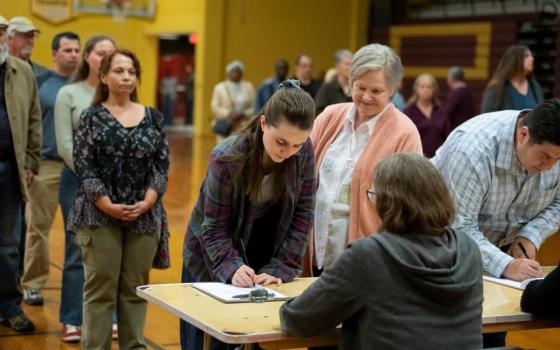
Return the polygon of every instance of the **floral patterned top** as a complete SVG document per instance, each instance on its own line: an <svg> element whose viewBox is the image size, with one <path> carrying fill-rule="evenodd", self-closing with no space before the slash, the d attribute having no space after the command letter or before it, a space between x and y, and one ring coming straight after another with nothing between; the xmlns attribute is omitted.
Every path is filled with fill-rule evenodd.
<svg viewBox="0 0 560 350"><path fill-rule="evenodd" d="M156 109L146 108L146 115L136 127L124 127L103 105L95 105L84 110L81 115L79 125L74 138L74 147L73 154L76 171L80 179L80 187L68 220L68 229L76 233L78 229L119 226L140 234L160 232L165 215L161 199L167 188L167 172L169 164L169 148L163 128L163 116ZM148 188L154 189L159 195L157 203L147 212L141 215L137 220L130 222L112 218L96 207L94 202L102 196L109 196L113 203L124 204L133 204L143 199Z"/></svg>

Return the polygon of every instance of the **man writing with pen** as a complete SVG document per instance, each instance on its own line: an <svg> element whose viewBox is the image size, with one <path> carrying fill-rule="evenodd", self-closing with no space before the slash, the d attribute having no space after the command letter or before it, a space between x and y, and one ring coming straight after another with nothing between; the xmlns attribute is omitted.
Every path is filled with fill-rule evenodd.
<svg viewBox="0 0 560 350"><path fill-rule="evenodd" d="M458 232L465 232L479 244L484 270L494 277L503 277L519 281L543 276L540 265L535 259L537 250L545 239L557 231L560 225L560 131L560 100L552 99L543 102L531 110L516 111L508 110L480 115L466 122L453 131L432 160L446 181L455 201L457 214L453 226ZM505 332L500 342L485 342L485 346L502 346L505 342Z"/></svg>

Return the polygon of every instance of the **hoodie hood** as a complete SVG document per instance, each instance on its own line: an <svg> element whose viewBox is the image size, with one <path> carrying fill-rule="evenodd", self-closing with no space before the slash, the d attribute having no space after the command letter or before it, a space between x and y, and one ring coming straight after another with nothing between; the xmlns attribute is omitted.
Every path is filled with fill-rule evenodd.
<svg viewBox="0 0 560 350"><path fill-rule="evenodd" d="M439 236L420 234L399 235L388 233L383 233L370 237L378 242L381 247L400 269L403 277L410 280L420 293L440 304L450 305L463 298L465 293L470 292L476 284L481 284L481 260L477 245L472 239L463 234L456 234L454 230L449 229ZM477 250L476 254L472 253L473 248Z"/></svg>

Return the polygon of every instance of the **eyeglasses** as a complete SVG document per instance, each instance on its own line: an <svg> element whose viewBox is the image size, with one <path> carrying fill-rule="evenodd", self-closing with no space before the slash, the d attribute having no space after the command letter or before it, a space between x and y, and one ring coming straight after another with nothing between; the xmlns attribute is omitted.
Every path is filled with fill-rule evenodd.
<svg viewBox="0 0 560 350"><path fill-rule="evenodd" d="M366 190L366 194L368 198L371 202L374 202L375 200L375 191L373 188L371 189Z"/></svg>

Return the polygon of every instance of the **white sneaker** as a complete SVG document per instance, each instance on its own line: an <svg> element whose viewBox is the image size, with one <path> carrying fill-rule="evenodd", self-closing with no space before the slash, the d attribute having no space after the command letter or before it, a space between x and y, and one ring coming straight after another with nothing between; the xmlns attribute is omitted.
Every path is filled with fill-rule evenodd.
<svg viewBox="0 0 560 350"><path fill-rule="evenodd" d="M42 294L40 289L23 289L23 298L26 303L30 305L43 305L44 301Z"/></svg>
<svg viewBox="0 0 560 350"><path fill-rule="evenodd" d="M112 325L112 339L117 340L118 338L118 327L116 323L115 323L113 324Z"/></svg>
<svg viewBox="0 0 560 350"><path fill-rule="evenodd" d="M72 325L68 324L64 324L63 327L61 334L61 337L64 342L79 342L81 339L81 330L79 327Z"/></svg>

